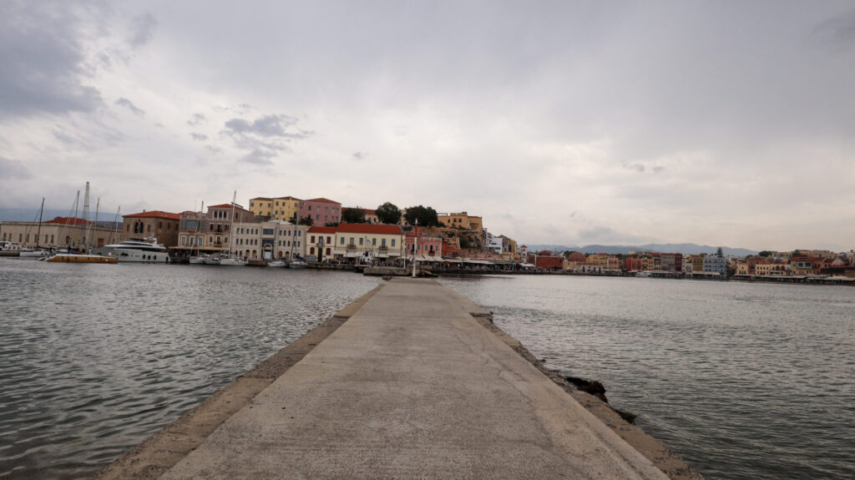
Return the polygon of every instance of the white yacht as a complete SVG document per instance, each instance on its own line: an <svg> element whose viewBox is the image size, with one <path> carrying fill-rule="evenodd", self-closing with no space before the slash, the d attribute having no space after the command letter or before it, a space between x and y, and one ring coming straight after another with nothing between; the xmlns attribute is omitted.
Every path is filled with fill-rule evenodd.
<svg viewBox="0 0 855 480"><path fill-rule="evenodd" d="M120 263L128 262L147 263L167 263L169 257L165 246L152 242L132 239L115 244L107 245L103 247L92 249L98 254L116 257Z"/></svg>

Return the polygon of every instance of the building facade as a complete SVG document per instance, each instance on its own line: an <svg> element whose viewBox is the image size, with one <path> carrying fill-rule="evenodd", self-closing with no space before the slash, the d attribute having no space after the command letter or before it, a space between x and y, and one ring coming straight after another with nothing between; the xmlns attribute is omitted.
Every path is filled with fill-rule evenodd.
<svg viewBox="0 0 855 480"><path fill-rule="evenodd" d="M433 237L425 236L422 229L417 227L406 233L405 240L405 249L408 257L412 257L415 255L416 259L421 260L429 260L438 261L442 255L442 239L439 237Z"/></svg>
<svg viewBox="0 0 855 480"><path fill-rule="evenodd" d="M340 224L335 230L335 247L334 254L336 258L344 259L353 258L373 258L392 261L401 258L404 254L405 244L403 232L399 226L382 224L377 225L365 224Z"/></svg>
<svg viewBox="0 0 855 480"><path fill-rule="evenodd" d="M328 224L341 222L341 203L324 198L313 198L315 199L306 200L301 203L298 215L298 220L308 217L312 219L314 226L322 227Z"/></svg>
<svg viewBox="0 0 855 480"><path fill-rule="evenodd" d="M124 218L121 240L140 239L155 238L159 244L169 247L176 247L179 243L179 227L181 214L159 211L144 212L122 216Z"/></svg>
<svg viewBox="0 0 855 480"><path fill-rule="evenodd" d="M722 278L727 278L728 274L728 259L724 257L720 257L716 255L706 255L703 260L703 272L710 273L717 273Z"/></svg>
<svg viewBox="0 0 855 480"><path fill-rule="evenodd" d="M23 248L56 248L60 249L69 247L76 248L82 246L102 247L108 244L115 243L121 236L122 227L114 228L108 228L80 218L76 219L69 217L58 217L51 220L42 222L41 227L38 222L3 222L0 226L0 240L19 243Z"/></svg>
<svg viewBox="0 0 855 480"><path fill-rule="evenodd" d="M313 226L308 229L308 235L306 247L307 258L313 261L323 262L330 261L334 259L333 251L335 242L336 227L321 227Z"/></svg>
<svg viewBox="0 0 855 480"><path fill-rule="evenodd" d="M291 196L284 196L271 198L265 197L257 197L250 200L249 209L255 216L291 222L297 222L302 200Z"/></svg>

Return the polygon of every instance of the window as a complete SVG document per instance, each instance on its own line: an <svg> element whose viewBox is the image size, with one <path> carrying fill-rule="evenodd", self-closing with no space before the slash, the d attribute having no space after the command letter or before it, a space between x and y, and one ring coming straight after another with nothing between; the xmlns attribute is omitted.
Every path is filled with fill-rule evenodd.
<svg viewBox="0 0 855 480"><path fill-rule="evenodd" d="M362 246L363 244L364 238L360 238L359 241L359 245Z"/></svg>
<svg viewBox="0 0 855 480"><path fill-rule="evenodd" d="M162 221L159 221L158 224L158 230L162 230L163 229L162 225Z"/></svg>
<svg viewBox="0 0 855 480"><path fill-rule="evenodd" d="M130 232L130 224L127 224L126 227L126 231L129 232Z"/></svg>
<svg viewBox="0 0 855 480"><path fill-rule="evenodd" d="M326 255L330 255L331 254L331 250L330 248L326 248Z"/></svg>
<svg viewBox="0 0 855 480"><path fill-rule="evenodd" d="M395 239L392 239L391 242L391 246L394 247L395 247L395 241L396 243Z"/></svg>
<svg viewBox="0 0 855 480"><path fill-rule="evenodd" d="M313 255L314 255L315 251L315 249L316 248L312 247L310 249L310 254Z"/></svg>
<svg viewBox="0 0 855 480"><path fill-rule="evenodd" d="M315 243L315 237L314 235L310 237L312 238L310 239L311 243Z"/></svg>
<svg viewBox="0 0 855 480"><path fill-rule="evenodd" d="M385 239L381 239L381 246L384 247L386 246L386 239L384 238Z"/></svg>
<svg viewBox="0 0 855 480"><path fill-rule="evenodd" d="M372 246L376 246L377 243L377 239L376 238L372 238Z"/></svg>
<svg viewBox="0 0 855 480"><path fill-rule="evenodd" d="M181 235L181 243L182 245L186 245L187 240L186 236Z"/></svg>
<svg viewBox="0 0 855 480"><path fill-rule="evenodd" d="M326 240L327 245L328 244L331 244L332 243L331 239L332 238L328 236Z"/></svg>
<svg viewBox="0 0 855 480"><path fill-rule="evenodd" d="M342 237L341 238L340 244L343 245L345 244L345 239L346 238Z"/></svg>

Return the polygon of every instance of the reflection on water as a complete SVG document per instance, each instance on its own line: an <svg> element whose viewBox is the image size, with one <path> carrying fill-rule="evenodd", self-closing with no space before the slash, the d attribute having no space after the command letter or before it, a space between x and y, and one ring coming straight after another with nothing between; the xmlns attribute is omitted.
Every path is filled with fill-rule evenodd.
<svg viewBox="0 0 855 480"><path fill-rule="evenodd" d="M82 478L97 470L238 376L294 340L379 283L377 279L345 272L193 266L139 265L63 265L16 259L0 259L0 477L29 478Z"/></svg>
<svg viewBox="0 0 855 480"><path fill-rule="evenodd" d="M638 425L667 444L709 479L855 478L855 290L850 287L751 284L650 279L587 277L524 276L514 277L440 280L495 313L495 323L525 345L550 368L603 381L612 405L640 414Z"/></svg>

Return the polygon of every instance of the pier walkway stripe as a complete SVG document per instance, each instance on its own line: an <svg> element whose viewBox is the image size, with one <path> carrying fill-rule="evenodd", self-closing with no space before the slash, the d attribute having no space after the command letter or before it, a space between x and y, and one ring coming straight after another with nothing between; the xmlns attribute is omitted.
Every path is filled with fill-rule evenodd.
<svg viewBox="0 0 855 480"><path fill-rule="evenodd" d="M395 279L375 294L351 318L210 435L204 443L164 474L163 479L316 478L479 478L666 479L665 474L582 407L574 399L473 318L473 304L433 280Z"/></svg>

